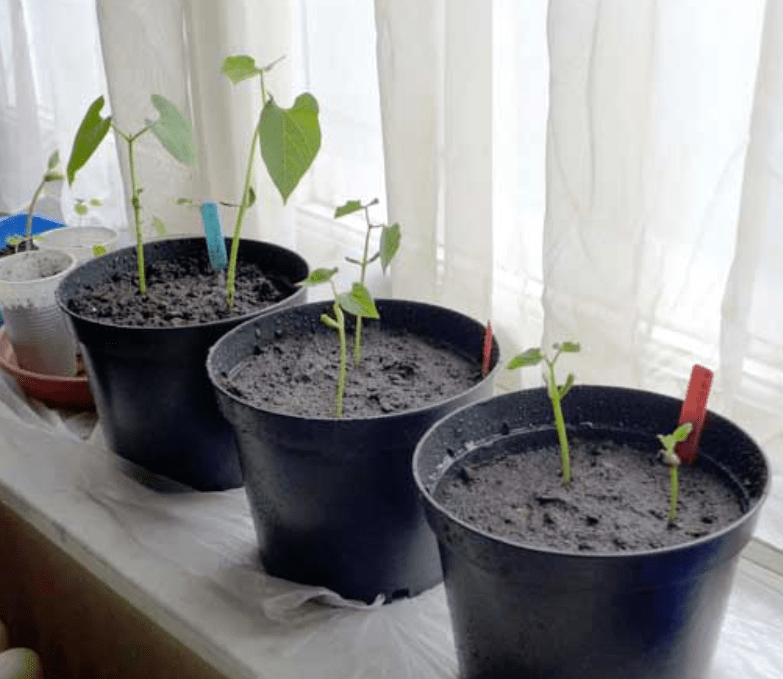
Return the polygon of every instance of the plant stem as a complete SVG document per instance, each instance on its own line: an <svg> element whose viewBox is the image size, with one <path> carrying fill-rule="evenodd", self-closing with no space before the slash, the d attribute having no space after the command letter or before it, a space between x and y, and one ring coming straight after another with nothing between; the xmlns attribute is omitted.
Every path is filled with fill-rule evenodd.
<svg viewBox="0 0 783 679"><path fill-rule="evenodd" d="M365 284L366 271L368 262L370 235L373 227L370 223L368 206L365 206L364 209L366 222L368 227L366 231L362 260L361 259L360 283ZM362 316L357 314L355 328L354 351L353 359L355 368L360 364L361 356Z"/></svg>
<svg viewBox="0 0 783 679"><path fill-rule="evenodd" d="M556 381L554 366L554 361L547 361L549 372L548 387L549 395L551 400L557 433L561 450L561 462L563 485L565 486L569 485L571 479L570 464L569 447L561 404L561 400Z"/></svg>
<svg viewBox="0 0 783 679"><path fill-rule="evenodd" d="M248 198L253 176L253 168L255 152L260 136L260 130L261 116L267 100L267 96L262 71L259 75L262 100L262 108L251 142L251 146L246 169L242 198L237 215L233 232L229 263L226 280L226 301L229 309L233 308L235 297L235 283L239 244L243 220L248 207Z"/></svg>
<svg viewBox="0 0 783 679"><path fill-rule="evenodd" d="M140 295L146 295L147 291L146 284L145 269L143 247L143 239L141 213L140 195L136 173L133 145L135 141L147 128L146 128L133 137L119 133L126 141L128 145L129 169L132 192L131 203L133 207L136 239L137 259L139 286Z"/></svg>
<svg viewBox="0 0 783 679"><path fill-rule="evenodd" d="M29 207L26 222L24 238L16 245L15 252L18 252L21 242L27 241L28 243L32 243L32 225L35 206L43 190L46 183L46 179L42 179L35 192Z"/></svg>
<svg viewBox="0 0 783 679"><path fill-rule="evenodd" d="M670 465L670 505L668 519L669 525L673 525L676 523L678 494L678 465Z"/></svg>
<svg viewBox="0 0 783 679"><path fill-rule="evenodd" d="M335 301L333 307L338 325L338 332L340 344L340 363L338 379L338 386L336 398L336 414L337 418L342 418L343 414L343 397L347 373L347 347L345 327L345 318L338 301Z"/></svg>

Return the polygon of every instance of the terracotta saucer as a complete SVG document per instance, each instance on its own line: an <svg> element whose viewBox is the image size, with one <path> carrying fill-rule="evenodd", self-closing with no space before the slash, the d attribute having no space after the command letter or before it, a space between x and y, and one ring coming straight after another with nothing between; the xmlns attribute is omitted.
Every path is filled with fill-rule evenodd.
<svg viewBox="0 0 783 679"><path fill-rule="evenodd" d="M16 358L13 348L7 336L4 328L0 326L0 366L16 379L20 387L27 395L37 399L50 406L78 410L89 410L94 409L94 403L86 375L73 377L39 374L19 367Z"/></svg>

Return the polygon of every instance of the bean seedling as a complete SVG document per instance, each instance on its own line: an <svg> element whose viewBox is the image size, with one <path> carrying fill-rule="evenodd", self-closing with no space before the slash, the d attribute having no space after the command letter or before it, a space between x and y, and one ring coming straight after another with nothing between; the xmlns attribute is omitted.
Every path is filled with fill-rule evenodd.
<svg viewBox="0 0 783 679"><path fill-rule="evenodd" d="M285 203L315 159L321 145L321 132L318 118L319 108L315 97L307 92L297 96L292 107L287 109L278 106L266 87L264 77L281 59L276 60L264 67L258 67L252 57L245 55L235 55L224 58L221 71L235 85L245 80L258 77L260 86L262 108L252 136L241 200L239 204L233 234L226 281L226 301L229 308L234 305L236 269L242 225L247 210L255 203L256 195L253 185L253 168L256 146L260 146L260 153L270 177Z"/></svg>
<svg viewBox="0 0 783 679"><path fill-rule="evenodd" d="M369 208L377 204L377 198L365 204L358 200L351 200L336 209L334 215L335 219L360 211L364 212L366 231L362 259L358 260L347 256L346 261L360 267L360 274L359 283L364 287L366 276L367 265L379 259L384 274L398 250L401 238L400 225L396 223L389 225L372 223L369 216ZM357 315L355 327L353 362L356 367L360 364L361 354L362 315ZM369 253L370 238L372 231L380 228L380 240L379 249L371 257Z"/></svg>
<svg viewBox="0 0 783 679"><path fill-rule="evenodd" d="M669 525L675 525L677 516L677 507L679 486L678 473L681 462L680 458L675 451L675 447L678 443L683 442L687 439L693 429L693 425L689 422L685 422L676 428L671 434L663 435L656 435L663 447L662 456L670 471L670 503L668 517L668 521Z"/></svg>
<svg viewBox="0 0 783 679"><path fill-rule="evenodd" d="M552 406L556 429L561 450L561 464L563 484L567 486L570 482L571 478L569 448L561 404L562 400L574 384L574 375L569 373L565 383L560 386L557 382L555 368L556 361L562 353L576 353L580 351L580 345L575 342L565 342L561 344L553 344L554 355L551 359L546 356L541 348L536 347L528 349L524 352L512 358L507 364L507 369L513 370L523 367L537 365L543 361L548 366L544 378L547 386L547 390Z"/></svg>
<svg viewBox="0 0 783 679"><path fill-rule="evenodd" d="M76 133L67 168L67 175L69 186L73 183L76 171L82 167L94 153L110 129L114 129L117 136L127 144L129 173L131 184L131 196L130 201L133 209L136 243L139 289L142 296L147 293L144 262L141 193L143 189L139 184L135 166L134 143L147 132L151 132L171 156L182 163L191 166L195 164L196 156L190 123L184 118L175 105L161 95L153 94L151 100L159 115L155 121L146 120L143 128L132 134L119 129L113 121L111 116L104 117L100 114L104 104L104 97L100 96L90 106ZM159 219L153 218L153 225L159 233L164 230L164 225Z"/></svg>
<svg viewBox="0 0 783 679"><path fill-rule="evenodd" d="M55 150L48 159L47 168L33 195L32 199L28 207L24 236L20 238L13 237L6 242L15 248L17 253L21 244L25 242L28 250L33 240L32 231L32 226L34 211L37 203L48 184L58 182L63 180L64 176L59 169L59 165L60 159L58 150Z"/></svg>
<svg viewBox="0 0 783 679"><path fill-rule="evenodd" d="M339 294L332 278L339 271L336 267L331 269L321 268L314 270L301 284L305 286L313 286L328 282L331 286L334 300L332 308L334 316L330 316L326 313L322 314L320 318L321 322L338 332L340 347L340 359L336 400L336 416L341 419L343 412L343 397L347 373L347 347L345 321L345 312L355 315L358 321L360 317L379 319L379 314L371 295L363 283L357 282L353 283L351 292Z"/></svg>

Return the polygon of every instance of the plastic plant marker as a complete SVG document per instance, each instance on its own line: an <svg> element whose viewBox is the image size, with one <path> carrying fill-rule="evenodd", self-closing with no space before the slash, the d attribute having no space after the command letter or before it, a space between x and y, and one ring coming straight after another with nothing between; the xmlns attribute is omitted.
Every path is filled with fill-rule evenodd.
<svg viewBox="0 0 783 679"><path fill-rule="evenodd" d="M212 202L206 202L201 205L201 212L211 266L215 269L221 270L226 268L228 264L228 258L225 245L225 241L221 227L216 203Z"/></svg>
<svg viewBox="0 0 783 679"><path fill-rule="evenodd" d="M482 352L482 369L481 371L482 377L486 377L490 369L492 350L493 333L491 324L488 320L484 336L484 340Z"/></svg>
<svg viewBox="0 0 783 679"><path fill-rule="evenodd" d="M678 443L675 450L678 457L687 464L693 464L697 453L699 441L706 417L706 408L713 377L712 371L696 363L693 367L685 399L682 406L679 420L679 424L690 422L693 426L692 432L685 441Z"/></svg>

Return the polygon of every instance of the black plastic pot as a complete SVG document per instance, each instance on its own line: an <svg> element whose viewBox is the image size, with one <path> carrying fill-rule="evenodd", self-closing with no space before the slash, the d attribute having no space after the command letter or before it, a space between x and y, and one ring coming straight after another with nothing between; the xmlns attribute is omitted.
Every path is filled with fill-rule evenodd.
<svg viewBox="0 0 783 679"><path fill-rule="evenodd" d="M257 344L272 342L288 333L319 332L335 334L318 320L331 306L323 303L306 305L250 321L224 336L209 352L208 369L222 411L237 432L241 463L265 569L272 575L302 583L327 587L346 598L371 602L381 593L388 600L417 594L437 584L442 578L435 538L427 526L411 475L411 460L415 444L430 425L455 408L490 395L495 371L463 394L418 410L362 419L307 418L271 412L245 402L226 389L223 379L244 359L252 355ZM481 357L484 328L481 324L459 313L431 305L390 300L377 302L382 328L407 329L422 336L434 338L465 356ZM492 364L496 366L499 352L495 343Z"/></svg>
<svg viewBox="0 0 783 679"><path fill-rule="evenodd" d="M257 313L220 321L171 328L125 327L75 314L68 307L69 300L78 296L83 285L105 280L118 272L136 268L135 248L131 247L107 254L83 264L66 277L57 290L58 303L68 316L81 346L100 421L107 440L114 452L148 470L200 490L220 490L242 486L242 478L233 430L220 414L204 365L209 347L226 332L252 317L306 301L306 292L302 288L284 300ZM281 247L260 241L242 240L241 257L262 263L264 270L292 282L301 280L308 275L308 264L297 254ZM144 246L146 262L197 254L206 248L203 238L183 238L155 242Z"/></svg>
<svg viewBox="0 0 783 679"><path fill-rule="evenodd" d="M500 396L455 412L432 427L418 444L413 461L415 479L426 506L427 517L438 538L461 675L465 679L537 677L543 679L706 679L726 607L739 553L750 538L769 485L769 468L763 453L746 434L730 422L710 412L701 440L699 456L706 456L730 476L744 502L745 513L738 521L718 532L678 547L621 554L575 554L529 547L489 535L457 519L432 499L432 492L445 470L469 448L473 449L501 436L512 436L520 454L556 439L551 427L551 408L544 388ZM657 394L611 387L576 387L562 403L570 432L580 430L594 436L603 431L617 441L648 442L655 450L657 433L670 431L678 419L681 402Z"/></svg>

